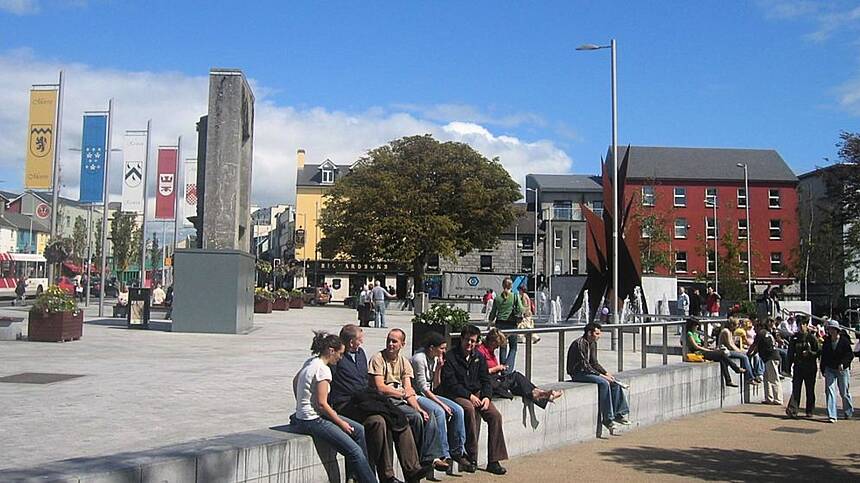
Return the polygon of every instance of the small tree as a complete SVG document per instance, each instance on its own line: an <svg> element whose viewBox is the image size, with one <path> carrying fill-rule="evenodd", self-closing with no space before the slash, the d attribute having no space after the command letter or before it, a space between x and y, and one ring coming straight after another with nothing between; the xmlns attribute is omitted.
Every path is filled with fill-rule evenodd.
<svg viewBox="0 0 860 483"><path fill-rule="evenodd" d="M133 236L133 231L135 230L134 215L130 213L125 213L117 211L113 215L111 225L111 237L113 249L113 259L114 265L118 272L124 272L128 269L129 261L134 253Z"/></svg>
<svg viewBox="0 0 860 483"><path fill-rule="evenodd" d="M86 223L83 217L77 216L75 220L72 239L72 249L73 257L79 264L83 264L86 258L87 242L88 235Z"/></svg>
<svg viewBox="0 0 860 483"><path fill-rule="evenodd" d="M721 238L721 252L718 259L719 267L719 287L721 296L729 300L734 300L739 301L747 298L746 275L746 268L741 261L740 256L742 252L742 247L735 231L730 227L723 231Z"/></svg>
<svg viewBox="0 0 860 483"><path fill-rule="evenodd" d="M153 233L152 239L149 250L149 254L150 264L153 272L161 267L162 257L161 249L160 249L157 237L155 233Z"/></svg>
<svg viewBox="0 0 860 483"><path fill-rule="evenodd" d="M102 226L101 222L97 222L99 223L95 223L94 238L93 259L101 266L102 242Z"/></svg>
<svg viewBox="0 0 860 483"><path fill-rule="evenodd" d="M653 203L648 207L641 202L641 193L634 195L640 198L634 203L635 207L633 218L640 231L639 243L640 261L643 273L655 273L661 266L670 273L674 272L673 256L671 246L672 235L670 230L673 229L672 218L672 209L668 212L658 209L656 189Z"/></svg>

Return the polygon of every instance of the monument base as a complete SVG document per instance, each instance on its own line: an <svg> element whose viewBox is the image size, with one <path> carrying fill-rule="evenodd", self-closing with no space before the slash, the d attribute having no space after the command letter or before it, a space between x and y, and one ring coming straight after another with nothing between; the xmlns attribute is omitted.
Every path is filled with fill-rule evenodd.
<svg viewBox="0 0 860 483"><path fill-rule="evenodd" d="M191 249L176 251L174 259L174 298L172 316L173 320L172 331L179 332L241 334L249 332L253 326L255 258L247 252L235 250L211 250Z"/></svg>

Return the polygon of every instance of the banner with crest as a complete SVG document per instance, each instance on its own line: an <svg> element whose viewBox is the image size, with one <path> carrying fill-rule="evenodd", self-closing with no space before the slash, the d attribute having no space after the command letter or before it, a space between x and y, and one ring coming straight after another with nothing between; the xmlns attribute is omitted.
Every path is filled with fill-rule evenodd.
<svg viewBox="0 0 860 483"><path fill-rule="evenodd" d="M157 155L156 192L155 220L173 220L175 217L176 185L178 153L178 148L174 146L170 147L159 147Z"/></svg>
<svg viewBox="0 0 860 483"><path fill-rule="evenodd" d="M108 119L108 115L103 113L96 114L85 114L83 120L83 126L81 152L81 161L79 201L83 203L95 203L103 201L105 177L106 143Z"/></svg>
<svg viewBox="0 0 860 483"><path fill-rule="evenodd" d="M144 181L146 174L146 155L148 131L126 131L124 139L123 160L122 211L127 212L142 213L144 209L145 198Z"/></svg>
<svg viewBox="0 0 860 483"><path fill-rule="evenodd" d="M28 137L28 146L25 161L25 178L24 185L25 189L50 189L52 185L52 173L55 160L54 143L54 137L56 133L56 119L58 95L58 89L44 90L33 89L30 93L30 107L27 133Z"/></svg>

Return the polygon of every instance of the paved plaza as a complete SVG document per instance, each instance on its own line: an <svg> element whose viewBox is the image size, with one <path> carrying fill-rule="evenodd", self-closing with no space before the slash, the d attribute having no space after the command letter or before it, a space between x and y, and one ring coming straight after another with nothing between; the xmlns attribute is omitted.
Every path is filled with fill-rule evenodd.
<svg viewBox="0 0 860 483"><path fill-rule="evenodd" d="M70 374L84 377L43 385L2 383L0 389L3 408L0 412L0 469L31 467L47 462L76 457L88 457L154 448L214 436L259 429L284 424L294 409L291 379L307 356L313 330L338 331L341 325L355 321L356 311L330 305L255 316L255 330L246 336L178 333L125 329L122 319L97 319L95 307L87 308L83 339L71 343L0 342L0 377L28 372ZM554 382L557 377L558 337L546 334L535 348L534 379L536 383ZM383 347L386 330L368 329L364 349L370 353ZM410 314L390 309L388 327L402 326L411 334ZM640 355L630 352L631 335L627 335L625 366L631 369L640 367ZM614 353L602 350L600 358L611 371L617 366ZM25 308L3 307L0 315L26 317ZM661 355L649 355L649 365L661 364ZM518 368L524 369L524 348L521 344ZM412 340L407 341L406 350L411 352ZM608 350L608 336L601 341Z"/></svg>

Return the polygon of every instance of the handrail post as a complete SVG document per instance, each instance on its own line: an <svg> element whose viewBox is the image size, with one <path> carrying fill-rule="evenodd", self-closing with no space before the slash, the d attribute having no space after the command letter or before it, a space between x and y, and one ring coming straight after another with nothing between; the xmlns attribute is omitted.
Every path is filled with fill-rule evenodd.
<svg viewBox="0 0 860 483"><path fill-rule="evenodd" d="M624 334L623 330L618 330L619 336L617 340L617 357L618 367L617 372L623 372L624 368L623 357Z"/></svg>
<svg viewBox="0 0 860 483"><path fill-rule="evenodd" d="M565 331L560 330L558 334L558 381L563 382L565 378L566 367L565 360L566 355L565 352Z"/></svg>
<svg viewBox="0 0 860 483"><path fill-rule="evenodd" d="M640 327L641 345L640 350L641 348L641 366L643 369L647 367L647 356L646 333L646 326Z"/></svg>
<svg viewBox="0 0 860 483"><path fill-rule="evenodd" d="M668 365L668 334L669 326L665 324L663 326L662 343L663 341L662 353L663 365Z"/></svg>
<svg viewBox="0 0 860 483"><path fill-rule="evenodd" d="M533 357L532 348L532 335L529 331L529 333L525 334L526 350L526 378L531 381L532 378L532 355Z"/></svg>

